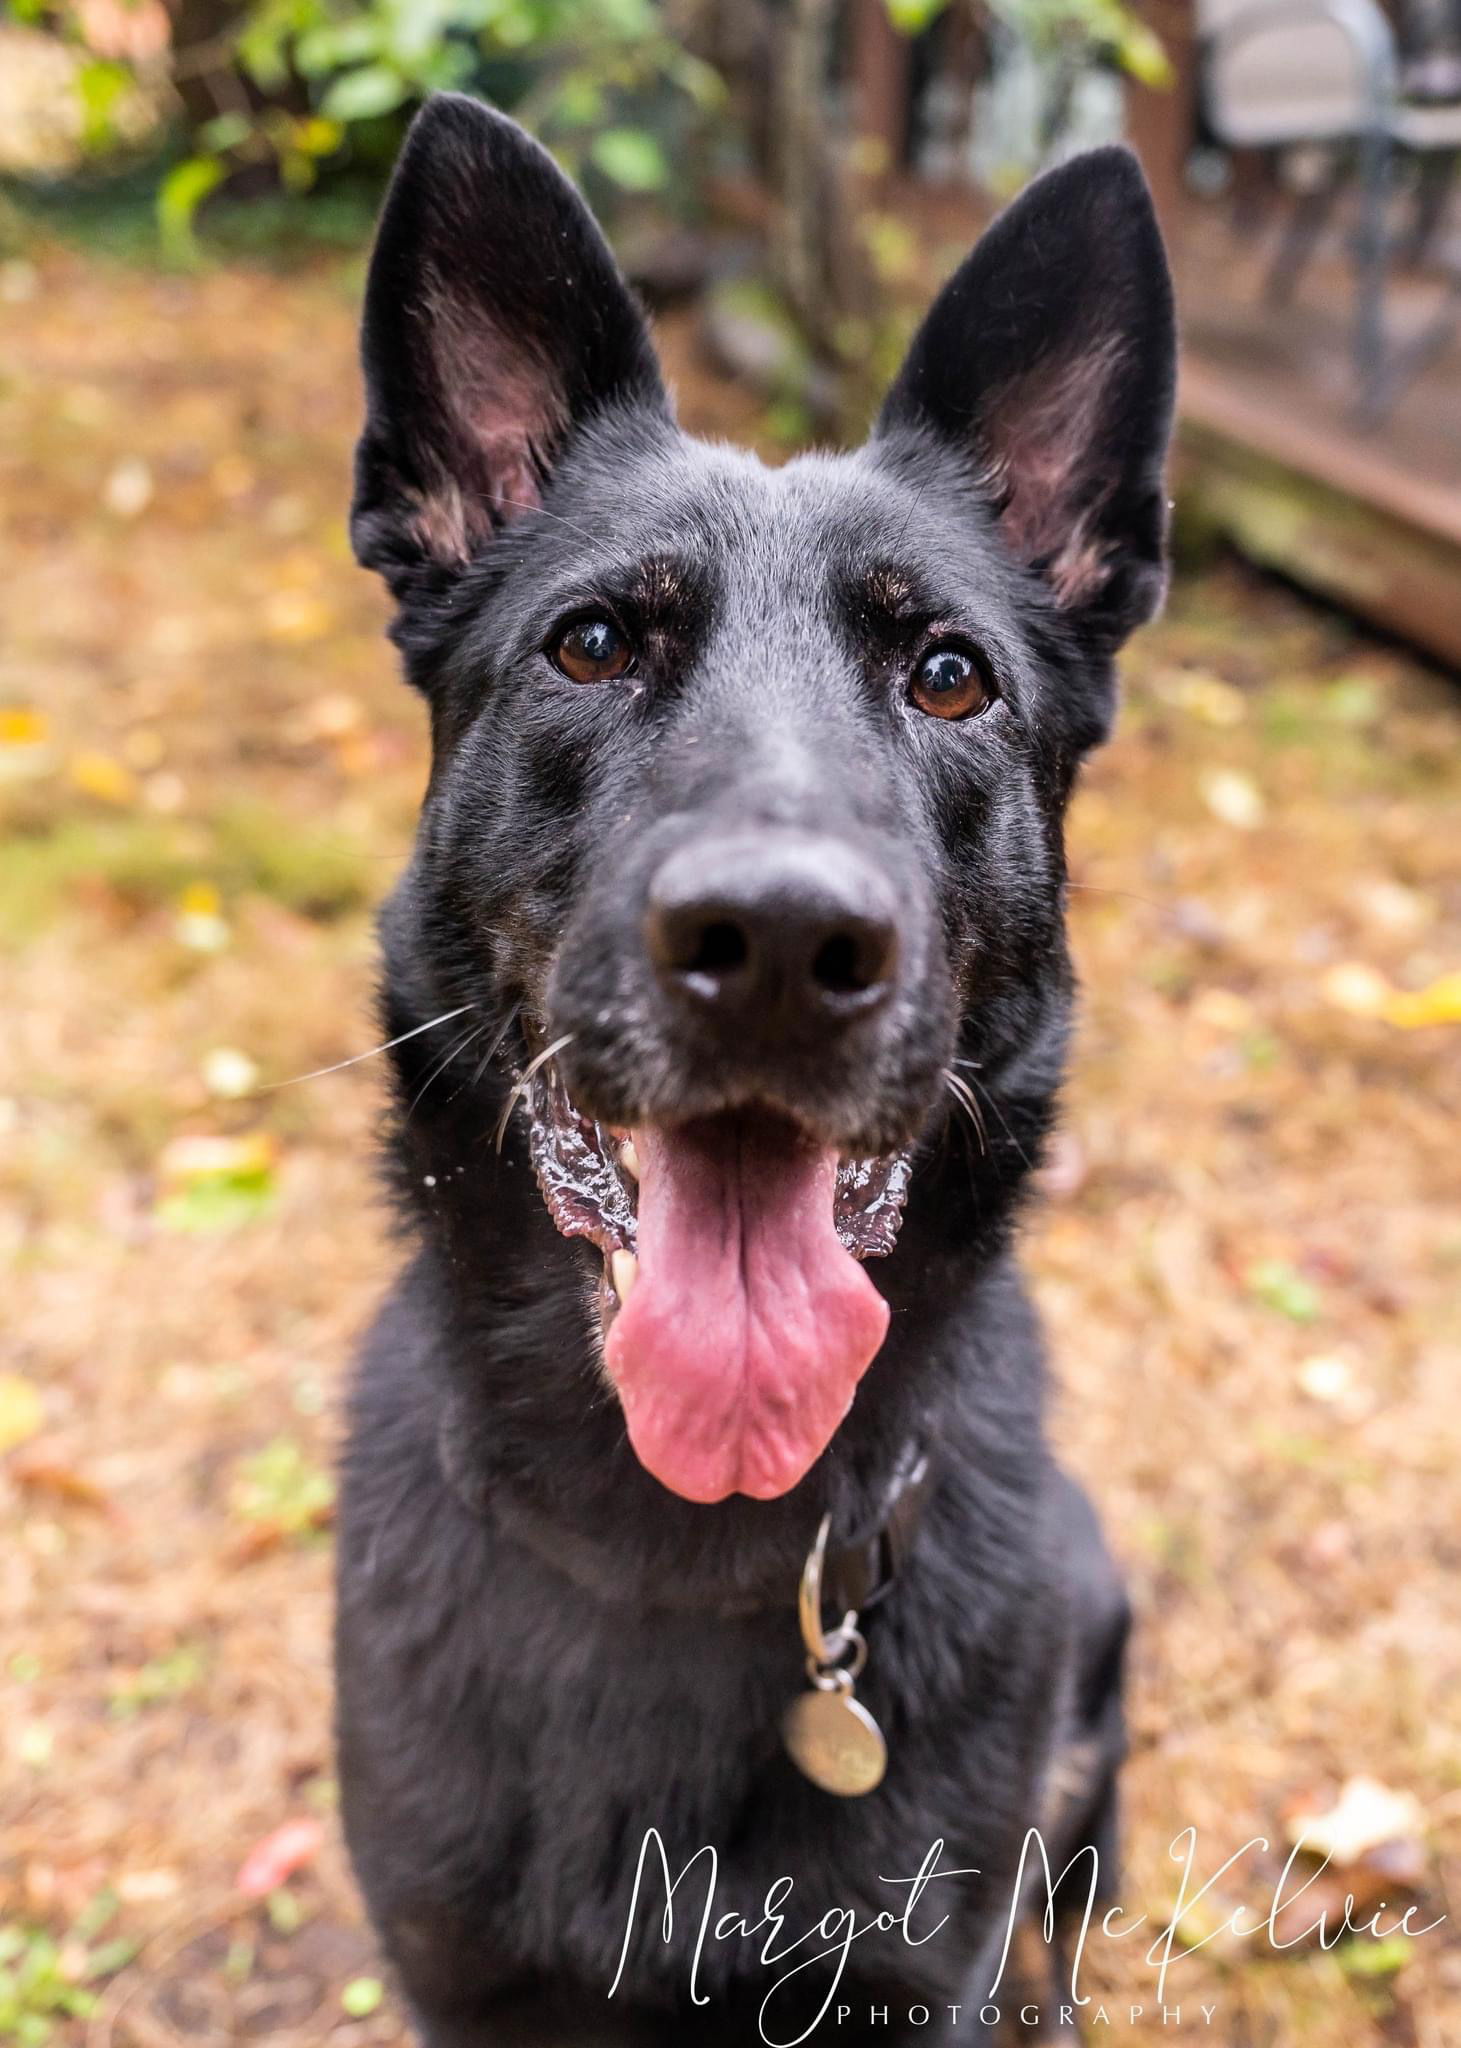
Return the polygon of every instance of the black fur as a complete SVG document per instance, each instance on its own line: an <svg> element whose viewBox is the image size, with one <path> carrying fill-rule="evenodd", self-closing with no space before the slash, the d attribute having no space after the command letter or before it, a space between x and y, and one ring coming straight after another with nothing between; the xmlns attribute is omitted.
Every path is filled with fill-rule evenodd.
<svg viewBox="0 0 1461 2048"><path fill-rule="evenodd" d="M996 223L934 306L867 446L769 470L676 429L641 320L588 213L543 152L503 116L446 96L419 117L385 205L364 323L369 415L358 458L353 537L399 598L395 638L431 709L435 760L413 861L384 913L387 1036L468 1004L470 1013L398 1046L391 1166L413 1252L360 1360L345 1463L339 1551L339 1738L346 1827L361 1886L427 2041L750 2041L773 1979L750 1941L706 1941L699 2007L687 1995L701 1877L680 1888L672 1944L661 1942L662 1894L640 1912L622 1984L609 2002L643 1834L657 1827L676 1871L705 1843L721 1857L716 1909L757 1918L774 1879L794 1876L789 1933L838 1906L876 1914L940 1836L965 1876L935 1889L948 1926L921 1947L888 1932L857 1941L840 1994L855 2018L820 2031L890 2041L941 2036L899 2015L964 2002L958 2032L974 2032L1026 1828L1045 1819L1053 1857L1111 1834L1126 1606L1090 1514L1042 1445L1040 1336L1009 1252L1017 1199L1050 1124L1073 995L1063 928L1062 814L1082 752L1110 726L1115 646L1160 600L1173 356L1171 289L1142 176L1125 151L1098 151L1042 178ZM599 1257L558 1235L535 1188L519 1116L491 1142L525 1030L534 1044L574 1031L560 1064L575 1101L606 1123L669 1122L755 1102L777 1104L848 1153L918 1147L898 1248L868 1269L893 1308L891 1330L833 1444L788 1496L691 1506L639 1467L598 1368L589 1304ZM709 830L812 831L877 865L898 892L901 951L891 1000L828 1044L726 1042L656 990L639 933L654 864ZM845 1541L875 1524L894 1462L911 1436L933 1448L939 1478L912 1557L874 1620L862 1693L890 1738L889 1778L866 1800L839 1802L803 1783L778 1746L780 1712L803 1683L793 1592L822 1510ZM987 713L958 723L922 716L906 699L910 666L935 634L981 649L999 690ZM564 678L542 652L556 621L608 607L641 649L634 677L585 687ZM1050 1817L1052 1757L1090 1752L1082 1792ZM984 1127L955 1126L941 1075L957 1058ZM767 2008L768 2033L789 2041L802 1973Z"/></svg>

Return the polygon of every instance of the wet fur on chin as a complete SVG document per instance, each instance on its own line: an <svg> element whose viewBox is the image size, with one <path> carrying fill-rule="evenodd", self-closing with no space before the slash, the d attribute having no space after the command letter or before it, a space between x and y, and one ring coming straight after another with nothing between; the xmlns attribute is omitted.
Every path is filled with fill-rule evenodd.
<svg viewBox="0 0 1461 2048"><path fill-rule="evenodd" d="M365 307L366 411L351 532L398 600L393 636L431 714L434 762L415 854L382 917L384 1036L396 1038L461 1005L466 1015L397 1046L386 1161L409 1254L356 1370L341 1494L337 1657L341 1786L349 1845L373 1917L427 2042L752 2039L764 1982L738 1944L719 1944L701 1976L714 2004L685 2016L687 1954L644 1936L608 2007L643 1830L659 1827L676 1868L706 1841L722 1853L718 1904L754 1913L783 1872L807 1905L880 1910L880 1873L916 1869L934 1837L984 1874L961 1887L937 1943L860 1942L847 1995L856 2009L900 2003L956 2003L988 1942L1057 1748L1086 1742L1095 1761L1051 1851L1111 1840L1126 1602L1087 1506L1053 1468L1042 1438L1040 1336L1009 1251L1019 1202L1053 1116L1071 1020L1061 824L1079 762L1112 723L1115 648L1161 599L1173 377L1172 298L1150 203L1132 157L1101 151L1043 178L998 221L933 306L865 449L765 469L678 432L643 324L588 213L540 148L500 115L447 95L414 127L383 216ZM701 820L800 817L856 842L894 878L905 920L896 997L830 1057L766 1052L759 1081L847 1150L918 1147L898 1248L870 1270L893 1311L890 1333L829 1450L787 1497L691 1507L639 1468L599 1372L592 1309L598 1254L558 1236L533 1181L520 1117L492 1151L514 1058L569 1029L563 1072L576 1102L609 1123L699 1113L711 1068L692 1027L659 1009L636 950L647 873ZM793 1589L820 1513L848 1539L874 1526L893 1465L911 1434L935 1444L941 1478L913 1558L872 1625L864 1696L891 1736L889 1783L867 1802L835 1803L800 1780L777 1744L779 1714L803 1683ZM921 636L937 630L991 651L1000 697L986 718L958 727L909 712L902 682ZM554 619L603 591L633 620L642 662L630 685L567 685L541 654ZM984 1131L955 1124L941 1074L955 1058L974 1087Z"/></svg>

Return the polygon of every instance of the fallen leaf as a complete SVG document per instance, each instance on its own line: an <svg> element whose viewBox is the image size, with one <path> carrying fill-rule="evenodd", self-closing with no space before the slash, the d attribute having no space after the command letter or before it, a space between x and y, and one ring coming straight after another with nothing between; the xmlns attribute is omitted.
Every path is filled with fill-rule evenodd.
<svg viewBox="0 0 1461 2048"><path fill-rule="evenodd" d="M264 1898L279 1889L289 1877L315 1860L323 1844L324 1832L320 1820L309 1816L299 1816L286 1821L255 1844L246 1857L237 1874L236 1889L249 1898Z"/></svg>
<svg viewBox="0 0 1461 2048"><path fill-rule="evenodd" d="M138 785L135 777L125 765L113 757L98 751L84 751L72 757L67 766L68 779L76 789L95 800L118 807L130 806L137 801Z"/></svg>
<svg viewBox="0 0 1461 2048"><path fill-rule="evenodd" d="M55 764L48 721L43 713L27 706L0 707L0 779L16 781L33 778L48 773Z"/></svg>
<svg viewBox="0 0 1461 2048"><path fill-rule="evenodd" d="M1386 931L1405 937L1411 937L1422 931L1435 919L1436 905L1418 891L1387 878L1378 878L1359 883L1354 892L1356 903L1370 921Z"/></svg>
<svg viewBox="0 0 1461 2048"><path fill-rule="evenodd" d="M1397 991L1389 997L1381 1013L1386 1021L1403 1029L1417 1029L1438 1024L1461 1022L1461 971L1453 971L1432 982L1424 989L1412 992Z"/></svg>
<svg viewBox="0 0 1461 2048"><path fill-rule="evenodd" d="M11 1468L12 1476L19 1485L31 1491L49 1494L72 1504L93 1509L115 1519L120 1519L120 1512L103 1487L80 1470L55 1458L32 1454L16 1458Z"/></svg>
<svg viewBox="0 0 1461 2048"><path fill-rule="evenodd" d="M348 2017L361 2019L371 2016L380 2006L384 1997L384 1987L380 1980L372 1977L357 1977L343 1987L340 1998L341 2007Z"/></svg>
<svg viewBox="0 0 1461 2048"><path fill-rule="evenodd" d="M108 475L103 488L103 503L116 517L133 520L146 510L154 495L154 485L151 471L147 463L139 457L128 457L118 462Z"/></svg>
<svg viewBox="0 0 1461 2048"><path fill-rule="evenodd" d="M231 929L223 916L219 892L212 883L199 881L187 886L180 897L175 932L180 942L191 949L203 952L219 952L230 943Z"/></svg>
<svg viewBox="0 0 1461 2048"><path fill-rule="evenodd" d="M1461 1022L1461 970L1449 972L1417 991L1398 990L1381 972L1362 963L1345 961L1329 969L1320 983L1322 993L1331 1004L1356 1016L1376 1017L1400 1029L1418 1029L1440 1024Z"/></svg>
<svg viewBox="0 0 1461 2048"><path fill-rule="evenodd" d="M1263 820L1267 810L1263 795L1251 778L1234 769L1212 769L1201 776L1200 787L1204 800L1212 814L1222 822L1241 830L1254 830Z"/></svg>
<svg viewBox="0 0 1461 2048"><path fill-rule="evenodd" d="M258 1082L257 1064L246 1054L233 1047L214 1047L206 1054L202 1063L203 1079L210 1093L222 1099L237 1099L251 1094Z"/></svg>
<svg viewBox="0 0 1461 2048"><path fill-rule="evenodd" d="M127 1903L149 1903L174 1897L181 1888L181 1876L177 1870L167 1867L159 1867L151 1869L125 1872L117 1878L116 1889L121 1899Z"/></svg>
<svg viewBox="0 0 1461 2048"><path fill-rule="evenodd" d="M1215 726L1229 728L1241 723L1246 716L1247 704L1242 692L1218 676L1202 670L1186 669L1159 675L1153 687L1161 699Z"/></svg>
<svg viewBox="0 0 1461 2048"><path fill-rule="evenodd" d="M1283 1814L1288 1841L1319 1859L1326 1859L1342 1868L1358 1863L1372 1852L1396 1843L1417 1846L1424 1830L1424 1816L1419 1801L1409 1792L1397 1792L1375 1778L1360 1774L1346 1780L1331 1805L1302 1794Z"/></svg>
<svg viewBox="0 0 1461 2048"><path fill-rule="evenodd" d="M230 1228L253 1219L270 1207L277 1193L278 1146L269 1134L260 1132L237 1137L186 1135L172 1140L157 1161L161 1193L156 1212L163 1227L183 1231L210 1231Z"/></svg>
<svg viewBox="0 0 1461 2048"><path fill-rule="evenodd" d="M1273 1259L1258 1262L1248 1269L1246 1279L1250 1292L1267 1306L1296 1322L1309 1322L1316 1319L1320 1311L1321 1299L1317 1288L1286 1260Z"/></svg>
<svg viewBox="0 0 1461 2048"><path fill-rule="evenodd" d="M1326 1000L1335 1007L1355 1016L1379 1016L1391 994L1390 983L1378 970L1362 963L1351 961L1337 964L1326 971L1320 982L1321 992Z"/></svg>
<svg viewBox="0 0 1461 2048"><path fill-rule="evenodd" d="M0 1377L0 1454L24 1443L38 1433L44 1421L44 1405L39 1392L31 1382L16 1374L2 1373Z"/></svg>
<svg viewBox="0 0 1461 2048"><path fill-rule="evenodd" d="M1346 1360L1332 1355L1316 1355L1302 1362L1296 1377L1300 1388L1313 1399L1326 1405L1343 1405L1353 1390L1353 1371Z"/></svg>

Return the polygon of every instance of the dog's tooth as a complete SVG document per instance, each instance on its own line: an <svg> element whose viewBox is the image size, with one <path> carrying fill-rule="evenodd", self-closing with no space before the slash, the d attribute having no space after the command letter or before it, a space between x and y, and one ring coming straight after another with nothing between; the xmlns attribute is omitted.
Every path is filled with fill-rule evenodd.
<svg viewBox="0 0 1461 2048"><path fill-rule="evenodd" d="M626 1249L616 1249L611 1256L610 1264L612 1284L621 1305L625 1304L638 1275L639 1263L636 1255Z"/></svg>
<svg viewBox="0 0 1461 2048"><path fill-rule="evenodd" d="M632 1139L626 1139L620 1146L618 1155L620 1167L636 1182L640 1179L640 1169L638 1153Z"/></svg>

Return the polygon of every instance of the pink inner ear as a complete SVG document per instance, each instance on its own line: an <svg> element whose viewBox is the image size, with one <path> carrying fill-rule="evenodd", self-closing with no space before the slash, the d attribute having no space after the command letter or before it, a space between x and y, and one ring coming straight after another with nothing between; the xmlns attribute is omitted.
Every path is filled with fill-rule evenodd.
<svg viewBox="0 0 1461 2048"><path fill-rule="evenodd" d="M1103 443L1105 400L1122 346L1116 340L1056 362L1039 364L1004 388L992 406L988 425L996 487L1004 498L1000 524L1011 549L1025 562L1039 565L1063 606L1087 600L1098 590L1107 573L1107 553L1095 528L1102 505L1117 481Z"/></svg>
<svg viewBox="0 0 1461 2048"><path fill-rule="evenodd" d="M438 479L421 495L415 525L423 545L441 561L456 564L467 561L499 527L541 503L539 454L555 444L566 420L562 387L551 368L511 341L458 291L437 281L425 295L423 324L429 335L434 379L441 402Z"/></svg>

